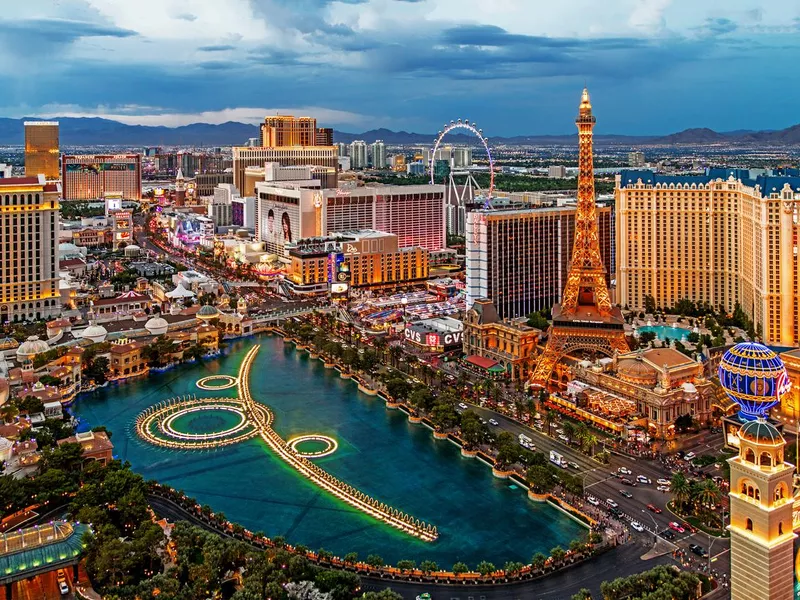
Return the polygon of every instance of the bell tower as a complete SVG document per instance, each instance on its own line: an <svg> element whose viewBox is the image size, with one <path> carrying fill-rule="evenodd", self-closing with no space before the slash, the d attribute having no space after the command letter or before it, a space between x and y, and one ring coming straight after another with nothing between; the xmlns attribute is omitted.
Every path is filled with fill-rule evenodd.
<svg viewBox="0 0 800 600"><path fill-rule="evenodd" d="M794 466L784 461L785 440L777 429L762 418L743 424L737 435L740 443L739 455L728 459L730 470L730 522L729 529L731 536L731 600L767 599L772 600L793 600L793 548L795 535L793 531L793 478Z"/></svg>

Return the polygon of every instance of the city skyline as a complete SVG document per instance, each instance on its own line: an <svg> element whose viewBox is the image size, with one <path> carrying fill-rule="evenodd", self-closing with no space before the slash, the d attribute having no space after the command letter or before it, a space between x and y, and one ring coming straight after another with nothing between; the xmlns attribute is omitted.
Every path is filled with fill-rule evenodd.
<svg viewBox="0 0 800 600"><path fill-rule="evenodd" d="M243 0L225 3L195 2L190 9L174 0L127 5L109 0L69 0L56 4L39 0L8 8L0 22L0 43L10 58L3 73L11 83L0 113L7 117L101 116L133 124L177 126L194 122L258 122L273 113L307 114L341 131L360 131L380 127L432 132L454 117L470 117L494 136L570 133L567 124L575 90L587 83L604 118L597 133L664 134L698 126L725 132L740 129L779 129L795 124L790 93L764 94L762 86L741 85L752 72L781 90L793 90L790 63L800 25L800 10L786 2L736 0L714 10L700 10L684 0L619 0L601 5L573 0L539 11L522 1L508 0L499 11L472 0L367 0L359 2ZM310 88L325 89L324 96L308 97Z"/></svg>

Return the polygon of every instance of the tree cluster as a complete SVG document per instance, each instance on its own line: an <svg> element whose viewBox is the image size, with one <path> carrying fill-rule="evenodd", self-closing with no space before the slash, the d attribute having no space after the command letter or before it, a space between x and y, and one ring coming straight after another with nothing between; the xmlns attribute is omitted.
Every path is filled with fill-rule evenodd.
<svg viewBox="0 0 800 600"><path fill-rule="evenodd" d="M647 571L624 578L618 578L601 584L601 592L603 600L693 600L700 597L701 591L700 578L692 573L679 570L671 566L658 566Z"/></svg>

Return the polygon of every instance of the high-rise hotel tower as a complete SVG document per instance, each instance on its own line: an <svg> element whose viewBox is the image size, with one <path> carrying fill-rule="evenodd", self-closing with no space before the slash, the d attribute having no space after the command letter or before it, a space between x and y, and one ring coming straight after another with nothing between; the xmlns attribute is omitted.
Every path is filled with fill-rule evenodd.
<svg viewBox="0 0 800 600"><path fill-rule="evenodd" d="M47 182L43 173L36 177L0 178L0 322L49 318L60 314L60 298L58 272L59 205L60 187L57 182Z"/></svg>
<svg viewBox="0 0 800 600"><path fill-rule="evenodd" d="M36 177L40 174L44 175L47 180L59 180L59 123L50 121L37 121L29 122L25 121L24 125L25 133L25 169L26 177Z"/></svg>
<svg viewBox="0 0 800 600"><path fill-rule="evenodd" d="M736 169L709 169L704 175L694 176L661 175L649 170L623 171L618 177L616 190L617 248L617 300L619 305L642 311L647 296L651 296L657 307L669 308L684 298L733 312L737 302L750 318L766 343L788 346L800 345L800 261L800 174L795 170L773 171Z"/></svg>

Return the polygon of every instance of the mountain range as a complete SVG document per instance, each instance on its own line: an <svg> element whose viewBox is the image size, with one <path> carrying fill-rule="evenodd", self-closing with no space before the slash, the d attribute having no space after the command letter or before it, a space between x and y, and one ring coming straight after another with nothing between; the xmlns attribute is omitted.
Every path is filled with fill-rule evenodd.
<svg viewBox="0 0 800 600"><path fill-rule="evenodd" d="M246 144L248 139L259 136L258 126L235 122L216 124L198 123L177 127L129 125L113 120L97 118L54 117L60 124L60 142L62 147L77 146L225 146ZM683 144L690 145L723 144L738 145L800 145L800 124L781 130L758 131L742 130L727 132L717 132L707 128L694 128L663 136L595 135L595 144L600 145L638 146ZM359 133L334 131L334 142L350 143L354 140L364 140L367 144L379 139L390 145L428 145L433 143L435 135L383 129L375 129ZM536 135L490 138L491 145L575 145L576 134L562 135ZM24 144L23 121L36 118L11 119L0 117L0 145L11 146ZM446 138L453 143L474 143L475 139L471 134L451 134Z"/></svg>

